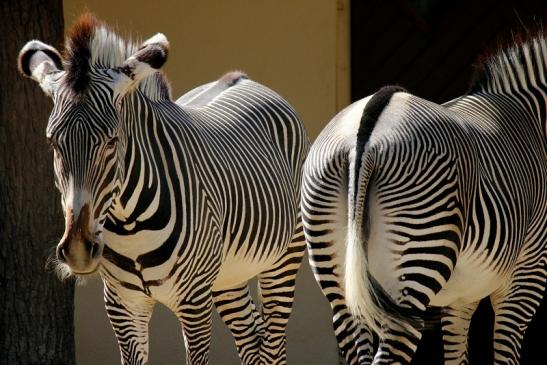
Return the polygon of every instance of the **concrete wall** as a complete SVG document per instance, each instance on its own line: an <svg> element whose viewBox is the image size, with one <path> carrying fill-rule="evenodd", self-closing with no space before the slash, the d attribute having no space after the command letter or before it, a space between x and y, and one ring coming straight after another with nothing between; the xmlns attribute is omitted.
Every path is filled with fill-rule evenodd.
<svg viewBox="0 0 547 365"><path fill-rule="evenodd" d="M110 24L116 25L122 33L145 39L157 32L165 33L171 44L170 57L165 69L172 86L174 98L200 84L216 79L226 71L236 69L244 70L251 78L268 86L286 98L301 115L312 140L336 112L349 101L347 0L208 0L158 1L66 0L64 4L65 20L67 28L85 7ZM332 330L329 307L311 274L306 259L298 276L296 300L288 331L288 364L338 364L337 349ZM84 286L78 287L76 297L76 347L78 364L113 364L119 361L117 345L102 304L102 284L97 280L91 280ZM150 364L163 364L184 363L184 345L178 322L168 310L158 305L151 321ZM239 364L231 335L216 315L211 353L211 364Z"/></svg>

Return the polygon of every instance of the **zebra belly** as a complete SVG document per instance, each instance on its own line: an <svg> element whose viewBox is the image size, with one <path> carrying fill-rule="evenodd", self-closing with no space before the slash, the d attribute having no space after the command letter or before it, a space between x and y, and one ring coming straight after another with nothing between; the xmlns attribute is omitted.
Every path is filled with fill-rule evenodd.
<svg viewBox="0 0 547 365"><path fill-rule="evenodd" d="M476 257L463 256L459 258L450 278L444 286L432 299L430 303L431 306L448 306L458 302L465 303L470 303L478 301L483 298L488 296L502 286L506 281L506 274L500 273L492 268L486 266Z"/></svg>
<svg viewBox="0 0 547 365"><path fill-rule="evenodd" d="M221 266L220 271L213 285L213 290L219 290L232 288L251 279L259 274L272 268L272 267L283 255L274 255L261 259L250 257L244 257L236 255L227 255L224 260Z"/></svg>

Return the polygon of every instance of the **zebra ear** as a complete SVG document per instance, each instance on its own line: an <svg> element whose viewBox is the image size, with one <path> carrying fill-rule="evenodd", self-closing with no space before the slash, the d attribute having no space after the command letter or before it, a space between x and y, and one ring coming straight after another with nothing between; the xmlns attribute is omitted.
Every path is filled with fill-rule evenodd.
<svg viewBox="0 0 547 365"><path fill-rule="evenodd" d="M52 74L63 70L62 58L59 52L53 47L36 40L31 40L20 51L18 59L18 69L24 76L29 77L38 82L45 93L51 96L54 86L51 79L48 76Z"/></svg>
<svg viewBox="0 0 547 365"><path fill-rule="evenodd" d="M118 70L119 71L131 79L128 86L135 86L142 80L158 71L167 60L169 45L167 38L163 34L159 33L144 42L138 51L128 58Z"/></svg>

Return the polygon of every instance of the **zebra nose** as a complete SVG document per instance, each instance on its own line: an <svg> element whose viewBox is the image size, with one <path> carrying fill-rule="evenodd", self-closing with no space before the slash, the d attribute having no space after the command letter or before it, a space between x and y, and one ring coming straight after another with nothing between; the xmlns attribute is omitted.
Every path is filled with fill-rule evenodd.
<svg viewBox="0 0 547 365"><path fill-rule="evenodd" d="M77 260L81 260L96 259L101 253L101 249L100 244L91 240L86 239L80 240L72 240L72 242L68 236L67 238L62 240L57 246L56 251L57 259L61 262L70 264Z"/></svg>

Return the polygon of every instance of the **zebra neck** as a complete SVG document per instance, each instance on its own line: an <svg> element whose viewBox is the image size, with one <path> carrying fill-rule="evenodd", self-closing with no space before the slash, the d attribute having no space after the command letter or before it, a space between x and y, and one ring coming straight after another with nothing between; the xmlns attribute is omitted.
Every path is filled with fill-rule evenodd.
<svg viewBox="0 0 547 365"><path fill-rule="evenodd" d="M173 129L174 125L170 120L174 118L171 113L176 113L178 107L171 103L152 103L140 98L133 98L134 104L122 114L133 117L123 121L126 128L123 138L125 143L125 166L119 194L115 200L105 227L111 240L106 243L114 250L139 262L143 268L158 265L166 261L187 236L190 209L186 209L187 202L184 194L194 182L190 179L192 175L192 166L185 151L181 146L185 145L182 122L176 123L177 129Z"/></svg>
<svg viewBox="0 0 547 365"><path fill-rule="evenodd" d="M479 94L490 95L491 100L498 98L497 105L512 103L522 105L521 109L534 116L526 120L534 123L534 128L538 133L543 142L544 146L547 145L547 83L546 79L547 71L546 55L547 45L547 38L543 35L528 39L525 43L506 50L491 58L482 66L482 70L475 75L475 80L472 86L473 95Z"/></svg>

